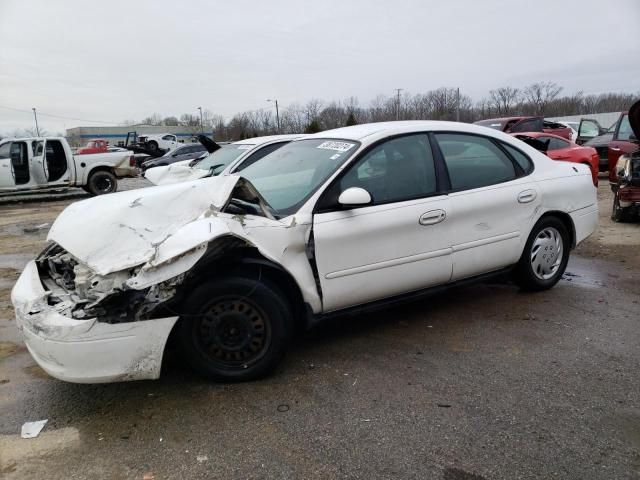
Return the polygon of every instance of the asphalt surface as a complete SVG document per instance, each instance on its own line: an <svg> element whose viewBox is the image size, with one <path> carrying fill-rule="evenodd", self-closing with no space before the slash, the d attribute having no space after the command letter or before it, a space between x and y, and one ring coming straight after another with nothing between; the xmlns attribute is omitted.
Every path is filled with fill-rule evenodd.
<svg viewBox="0 0 640 480"><path fill-rule="evenodd" d="M551 291L527 295L508 283L495 282L454 289L426 300L376 313L333 320L299 338L277 373L264 381L231 385L212 384L197 377L171 355L159 381L81 386L53 380L35 365L18 336L7 301L9 290L21 266L42 248L47 226L71 199L0 205L0 478L111 479L222 478L227 479L298 478L406 478L459 480L504 479L640 479L640 224L614 224L607 218L612 199L605 181L600 183L601 223L598 232L573 252L565 278ZM42 419L50 420L37 439L20 439L21 424Z"/></svg>

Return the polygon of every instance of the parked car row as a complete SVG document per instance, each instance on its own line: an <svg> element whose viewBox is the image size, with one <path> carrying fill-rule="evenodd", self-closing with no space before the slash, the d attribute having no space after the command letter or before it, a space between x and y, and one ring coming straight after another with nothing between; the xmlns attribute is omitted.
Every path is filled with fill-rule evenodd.
<svg viewBox="0 0 640 480"><path fill-rule="evenodd" d="M622 112L616 122L606 130L596 120L585 118L578 122L550 122L539 117L516 117L489 119L476 122L476 124L507 132L528 143L554 159L587 164L590 168L595 186L598 182L598 172L608 172L609 183L615 195L612 210L612 220L622 221L637 217L640 195L635 184L637 172L636 159L639 147L638 140L640 120L637 118L640 102L636 102L628 112ZM619 178L620 174L624 177L622 184Z"/></svg>

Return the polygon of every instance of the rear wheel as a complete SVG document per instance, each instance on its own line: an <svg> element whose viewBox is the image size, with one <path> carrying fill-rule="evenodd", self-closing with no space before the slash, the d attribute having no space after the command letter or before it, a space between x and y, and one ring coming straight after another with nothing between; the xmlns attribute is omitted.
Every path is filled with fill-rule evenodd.
<svg viewBox="0 0 640 480"><path fill-rule="evenodd" d="M566 228L562 221L555 217L545 217L538 221L534 227L527 241L523 252L515 271L515 280L522 289L530 291L539 291L549 289L557 283L565 271L569 258L570 238Z"/></svg>
<svg viewBox="0 0 640 480"><path fill-rule="evenodd" d="M99 170L90 174L85 190L94 195L101 195L115 192L117 189L117 178L113 173L103 170Z"/></svg>
<svg viewBox="0 0 640 480"><path fill-rule="evenodd" d="M155 141L149 141L147 144L149 150L154 151L154 152L158 150L158 143Z"/></svg>
<svg viewBox="0 0 640 480"><path fill-rule="evenodd" d="M188 314L182 317L179 332L180 342L185 358L192 367L205 376L217 381L245 381L260 378L271 372L283 358L292 334L292 314L285 297L274 286L244 277L230 277L199 286L189 297L186 302Z"/></svg>

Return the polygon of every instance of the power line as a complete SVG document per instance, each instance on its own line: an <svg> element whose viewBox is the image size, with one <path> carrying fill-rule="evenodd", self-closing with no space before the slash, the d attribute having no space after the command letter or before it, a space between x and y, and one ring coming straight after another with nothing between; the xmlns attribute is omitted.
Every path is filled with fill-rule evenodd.
<svg viewBox="0 0 640 480"><path fill-rule="evenodd" d="M48 117L62 119L67 120L71 120L87 122L92 123L100 123L112 125L116 124L117 126L118 122L111 122L105 121L91 120L74 117L70 117L52 114L44 113L38 110L38 115ZM0 108L4 109L23 113L32 114L32 110L27 110L19 109L2 105L0 105Z"/></svg>

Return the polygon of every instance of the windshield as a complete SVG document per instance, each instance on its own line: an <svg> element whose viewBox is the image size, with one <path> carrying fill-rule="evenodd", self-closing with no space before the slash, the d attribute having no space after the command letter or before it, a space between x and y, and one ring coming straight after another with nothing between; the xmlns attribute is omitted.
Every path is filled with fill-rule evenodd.
<svg viewBox="0 0 640 480"><path fill-rule="evenodd" d="M211 170L213 167L212 175L219 175L224 169L242 154L248 150L253 149L255 145L249 145L245 144L239 145L230 145L222 146L222 147L209 155L193 166L196 168L206 170Z"/></svg>
<svg viewBox="0 0 640 480"><path fill-rule="evenodd" d="M245 168L241 173L242 177L248 179L280 217L295 213L298 209L335 170L356 151L358 142L344 140L311 139L292 142L271 153L255 163Z"/></svg>
<svg viewBox="0 0 640 480"><path fill-rule="evenodd" d="M485 120L481 121L475 122L475 124L491 128L502 131L503 124L501 122L494 120Z"/></svg>

